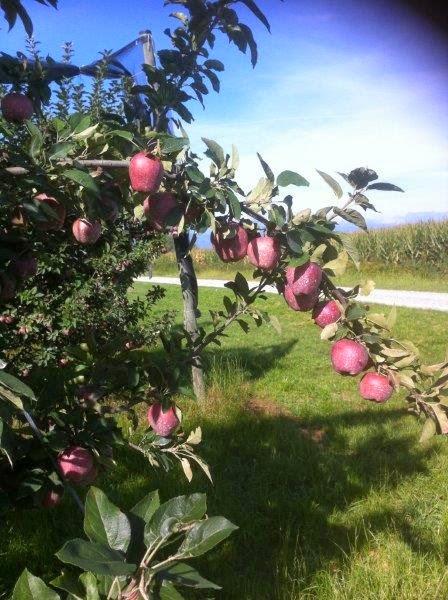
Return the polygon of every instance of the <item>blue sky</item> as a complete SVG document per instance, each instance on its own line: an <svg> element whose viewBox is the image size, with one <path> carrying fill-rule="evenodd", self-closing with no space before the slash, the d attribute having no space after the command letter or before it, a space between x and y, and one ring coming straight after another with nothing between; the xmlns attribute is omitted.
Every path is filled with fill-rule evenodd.
<svg viewBox="0 0 448 600"><path fill-rule="evenodd" d="M272 24L272 35L268 34L243 6L240 12L252 27L259 44L260 60L254 71L248 59L224 42L218 43L215 55L226 63L226 72L222 74L222 93L209 95L206 112L193 105L196 121L188 130L195 148L202 149L201 136L217 139L227 150L233 142L238 147L242 158L240 177L244 190L250 189L262 174L255 155L258 150L277 172L286 169L296 170L312 182L311 188L296 193L295 206L316 208L333 201L332 193L314 172L315 167L329 172L346 171L358 166L368 166L377 170L383 180L391 181L406 189L406 194L376 192L371 195L386 222L402 222L409 213L423 212L448 213L448 44L438 31L392 0L260 0L260 4ZM61 0L58 12L33 2L27 2L35 24L35 35L42 43L42 50L57 58L64 40L75 42L77 64L89 63L101 49L119 49L145 28L153 30L157 48L167 47L162 31L170 22L168 9L163 9L161 0L118 1L114 0ZM19 25L10 34L2 27L2 49L11 53L23 47L24 32Z"/></svg>

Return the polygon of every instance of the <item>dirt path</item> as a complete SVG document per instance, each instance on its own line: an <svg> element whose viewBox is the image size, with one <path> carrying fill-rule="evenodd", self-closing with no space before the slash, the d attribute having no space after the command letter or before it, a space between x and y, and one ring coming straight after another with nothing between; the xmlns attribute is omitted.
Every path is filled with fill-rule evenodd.
<svg viewBox="0 0 448 600"><path fill-rule="evenodd" d="M434 310L448 312L448 293L428 292L375 289L369 296L359 298L362 302L379 304L402 307ZM176 277L140 277L137 281L165 285L180 285L180 280ZM198 279L198 284L200 287L223 288L227 280L209 279ZM277 293L277 289L268 286L265 292L272 293ZM249 285L256 285L256 282L249 282Z"/></svg>

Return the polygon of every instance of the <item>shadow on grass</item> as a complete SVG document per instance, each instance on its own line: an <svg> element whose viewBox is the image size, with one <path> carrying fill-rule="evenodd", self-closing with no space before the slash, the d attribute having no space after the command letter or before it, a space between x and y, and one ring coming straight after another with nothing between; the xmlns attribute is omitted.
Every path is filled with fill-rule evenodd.
<svg viewBox="0 0 448 600"><path fill-rule="evenodd" d="M359 522L354 520L347 526L336 525L330 518L335 511L346 512L350 505L363 500L373 491L392 491L404 478L427 473L427 463L434 451L417 446L414 437L397 436L386 430L387 422L395 422L404 414L399 410L381 414L344 413L335 417L327 416L302 424L294 417L254 417L243 412L235 424L217 427L211 423L204 423L204 437L209 440L204 457L214 466L215 485L208 495L213 514L223 514L239 525L240 530L231 544L211 558L207 567L208 575L224 584L225 598L269 599L290 597L278 592L285 583L285 574L287 570L302 578L303 589L309 584L314 573L337 562L341 567L345 556L366 543L370 533L360 531ZM429 544L417 539L404 515L385 507L376 511L369 519L368 529L375 534L393 528L414 551L424 554L437 551ZM343 428L350 427L354 430L368 423L372 433L351 444ZM323 443L312 441L313 432L325 430Z"/></svg>
<svg viewBox="0 0 448 600"><path fill-rule="evenodd" d="M211 466L214 477L213 487L198 474L189 486L177 468L167 474L151 470L145 460L124 448L118 455L118 467L98 483L119 506L129 508L149 490L160 489L162 499L195 491L207 491L210 515L223 514L241 528L231 539L197 564L204 576L220 583L225 589L220 597L238 600L270 600L294 597L286 593L291 577L295 578L295 590L305 590L318 570L342 566L346 556L368 542L369 535L387 531L392 527L415 552L425 554L437 552L431 543L418 539L403 514L385 505L366 515L368 530L360 532L359 517L350 519L350 507L365 500L372 493L393 491L403 480L428 473L428 463L436 447L421 447L402 425L404 410L391 408L383 411L346 411L303 420L285 411L254 410L254 405L240 398L250 396L247 385L236 390L237 397L212 396L202 408L192 409L188 420L204 429L204 442L199 452ZM81 536L81 520L68 501L52 513L36 511L23 515L11 515L0 527L0 539L13 534L17 540L0 555L0 581L10 588L25 566L37 575L52 577L59 569L58 562L50 557L68 538ZM250 378L255 379L270 369L293 348L295 340L250 352L245 348L218 351L219 360L225 360L228 355L243 365ZM343 525L336 523L335 512L344 514Z"/></svg>

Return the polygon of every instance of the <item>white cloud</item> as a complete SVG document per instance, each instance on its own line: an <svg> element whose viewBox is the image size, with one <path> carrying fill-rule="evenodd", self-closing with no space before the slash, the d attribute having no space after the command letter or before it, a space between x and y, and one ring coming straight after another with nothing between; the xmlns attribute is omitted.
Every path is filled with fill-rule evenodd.
<svg viewBox="0 0 448 600"><path fill-rule="evenodd" d="M322 51L328 63L309 66L288 64L288 72L261 74L257 76L249 94L242 94L238 115L217 120L206 113L200 115L191 132L192 139L197 144L201 135L214 138L227 148L234 142L241 152L240 179L244 189L252 187L263 173L254 154L259 151L277 173L286 168L296 170L312 181L312 188L297 192L296 206L310 205L313 209L332 201L331 191L315 172L315 168L331 172L346 171L358 166L368 166L378 171L381 179L393 182L406 189L406 195L376 193L377 204L387 217L418 211L448 212L448 114L431 89L448 89L446 74L435 72L421 73L417 84L408 82L406 74L387 75L381 72L385 58L376 52L345 59L336 55L331 62L327 51Z"/></svg>

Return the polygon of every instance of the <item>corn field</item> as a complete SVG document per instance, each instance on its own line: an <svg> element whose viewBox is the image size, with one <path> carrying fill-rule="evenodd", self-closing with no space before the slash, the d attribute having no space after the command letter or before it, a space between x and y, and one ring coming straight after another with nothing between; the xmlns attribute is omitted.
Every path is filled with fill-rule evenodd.
<svg viewBox="0 0 448 600"><path fill-rule="evenodd" d="M439 222L433 221L423 222L395 227L372 230L367 233L353 233L362 263L377 263L409 268L416 267L433 267L445 271L448 267L448 220Z"/></svg>

